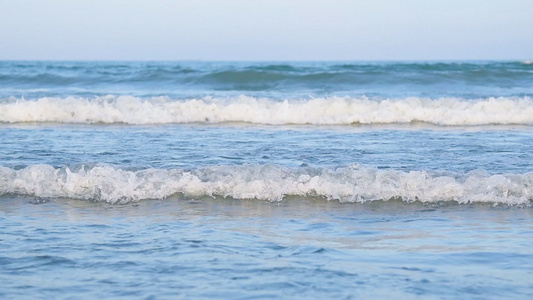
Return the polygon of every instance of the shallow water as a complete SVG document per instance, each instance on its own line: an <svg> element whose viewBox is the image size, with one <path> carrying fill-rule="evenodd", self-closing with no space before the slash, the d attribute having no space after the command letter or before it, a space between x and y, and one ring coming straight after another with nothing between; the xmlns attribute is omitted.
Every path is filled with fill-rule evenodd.
<svg viewBox="0 0 533 300"><path fill-rule="evenodd" d="M193 200L176 197L164 201L156 200L118 206L75 200L56 199L40 204L33 198L5 197L1 201L2 292L3 297L68 298L82 294L87 297L184 298L297 298L320 297L344 299L366 297L423 298L527 298L532 295L531 275L533 256L531 252L532 214L530 209L493 207L489 205L407 204L399 201L358 204L340 204L334 201L292 198L277 204L260 201L204 198Z"/></svg>

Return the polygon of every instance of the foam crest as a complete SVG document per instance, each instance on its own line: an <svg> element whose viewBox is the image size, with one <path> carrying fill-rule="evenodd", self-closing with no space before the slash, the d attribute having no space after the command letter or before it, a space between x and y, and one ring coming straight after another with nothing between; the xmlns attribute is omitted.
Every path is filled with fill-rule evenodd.
<svg viewBox="0 0 533 300"><path fill-rule="evenodd" d="M174 100L164 97L145 99L127 96L109 96L91 99L81 98L42 98L35 100L12 99L0 101L0 122L14 123L25 122L49 122L90 124L95 123L154 124L183 123L208 123L243 122L261 124L314 124L321 125L410 123L415 122L425 122L434 124L452 126L459 125L506 125L510 124L533 125L533 99L528 97L518 98L488 98L473 100L454 98L431 99L427 98L415 98L375 100L364 97L359 98L343 97L317 98L305 100L296 99L280 101L264 98L257 98L244 96L227 99L215 99L211 98L180 100Z"/></svg>
<svg viewBox="0 0 533 300"><path fill-rule="evenodd" d="M408 202L417 201L428 203L443 201L451 201L459 203L486 203L516 205L530 205L533 198L533 173L519 174L502 174L492 175L482 171L473 171L466 174L444 173L434 173L422 171L405 172L396 170L381 170L356 165L332 169L326 168L303 168L291 169L276 165L213 166L194 170L174 169L147 169L136 171L125 170L106 165L84 166L73 169L67 168L55 168L49 165L32 165L20 170L0 166L0 195L5 194L26 195L50 198L71 198L114 203L124 203L139 201L145 199L163 199L176 194L194 198L207 196L276 201L281 201L287 196L318 197L345 202L361 202L379 200L401 199Z"/></svg>

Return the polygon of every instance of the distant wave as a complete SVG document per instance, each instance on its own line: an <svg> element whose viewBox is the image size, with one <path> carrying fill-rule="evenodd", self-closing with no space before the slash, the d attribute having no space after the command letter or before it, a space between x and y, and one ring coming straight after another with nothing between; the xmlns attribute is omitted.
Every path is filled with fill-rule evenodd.
<svg viewBox="0 0 533 300"><path fill-rule="evenodd" d="M375 100L364 97L357 98L345 97L316 98L310 99L292 99L281 101L265 98L257 98L244 96L233 98L211 98L180 100L174 100L164 97L145 99L128 96L108 96L89 99L85 98L42 98L35 100L28 100L11 98L0 100L0 122L8 123L41 122L75 123L88 124L100 123L111 124L119 123L130 124L211 123L238 122L279 125L286 124L306 124L329 125L358 124L382 124L424 122L433 124L451 126L486 125L506 125L510 124L533 125L533 99L528 97L514 98L499 97L469 100L460 98L446 98L434 99L413 97L401 99Z"/></svg>
<svg viewBox="0 0 533 300"><path fill-rule="evenodd" d="M417 201L425 203L448 201L459 203L484 203L518 205L530 205L533 198L533 173L491 175L484 171L474 171L464 174L417 171L406 172L395 170L383 170L355 165L337 168L318 168L304 167L292 169L276 165L250 165L206 167L194 170L176 169L147 169L136 171L125 170L106 165L83 166L74 168L55 168L49 165L34 165L18 170L0 166L0 194L23 195L50 198L71 198L114 203L125 203L149 199L162 199L179 194L194 198L207 196L274 201L282 201L286 196L317 197L344 202L362 202L380 200L400 199L408 202Z"/></svg>
<svg viewBox="0 0 533 300"><path fill-rule="evenodd" d="M153 95L160 95L157 91L161 89L170 90L234 91L250 92L267 91L310 91L321 94L339 91L350 91L362 94L391 92L402 93L407 86L411 92L428 92L437 91L437 95L457 95L461 92L480 92L489 91L493 94L481 94L500 96L531 95L531 84L533 73L527 61L507 62L322 62L288 62L276 64L265 62L143 62L131 63L111 62L0 62L0 86L16 89L16 93L7 95L28 95L29 89L40 89L56 91L69 88L89 93L96 88L111 93L120 93L119 89L125 89L124 95L130 89L148 91ZM49 96L54 94L39 94Z"/></svg>

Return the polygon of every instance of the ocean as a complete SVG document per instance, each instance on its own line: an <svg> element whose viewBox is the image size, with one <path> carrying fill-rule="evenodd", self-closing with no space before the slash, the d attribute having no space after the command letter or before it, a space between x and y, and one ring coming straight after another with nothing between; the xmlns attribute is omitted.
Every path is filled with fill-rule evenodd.
<svg viewBox="0 0 533 300"><path fill-rule="evenodd" d="M297 62L108 62L2 61L0 65L0 298L9 299L133 298L138 299L272 299L369 299L532 299L533 286L533 61Z"/></svg>

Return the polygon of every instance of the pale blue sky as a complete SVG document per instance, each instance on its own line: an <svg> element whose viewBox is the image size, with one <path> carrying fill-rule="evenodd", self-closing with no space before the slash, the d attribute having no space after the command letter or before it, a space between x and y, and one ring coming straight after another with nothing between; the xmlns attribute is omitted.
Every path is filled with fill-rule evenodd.
<svg viewBox="0 0 533 300"><path fill-rule="evenodd" d="M107 60L447 60L470 59L533 59L533 0L313 0L309 1L285 0L144 0L0 0L0 59Z"/></svg>

